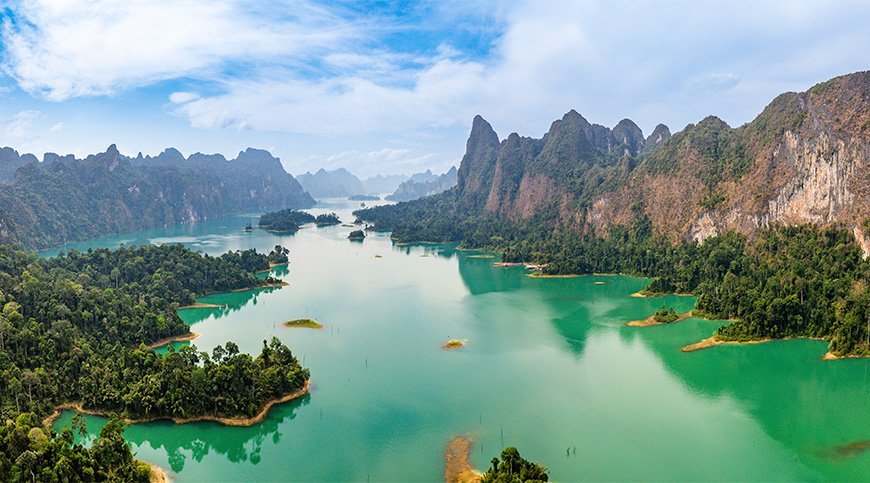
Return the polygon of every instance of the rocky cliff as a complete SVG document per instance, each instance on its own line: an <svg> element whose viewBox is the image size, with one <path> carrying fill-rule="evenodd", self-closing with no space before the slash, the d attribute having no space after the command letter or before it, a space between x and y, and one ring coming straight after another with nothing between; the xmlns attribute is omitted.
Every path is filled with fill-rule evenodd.
<svg viewBox="0 0 870 483"><path fill-rule="evenodd" d="M647 139L632 121L625 119L611 129L590 123L574 110L557 120L540 140L512 134L501 142L489 124L479 116L475 118L459 172L456 201L470 210L520 222L536 219L554 228L605 233L614 225L628 225L642 216L649 218L655 231L671 238L701 240L728 230L750 234L762 227L778 224L812 223L825 226L837 223L850 229L870 254L870 171L870 71L835 78L802 93L780 94L754 121L735 129L712 115L672 136L666 125L659 125Z"/></svg>

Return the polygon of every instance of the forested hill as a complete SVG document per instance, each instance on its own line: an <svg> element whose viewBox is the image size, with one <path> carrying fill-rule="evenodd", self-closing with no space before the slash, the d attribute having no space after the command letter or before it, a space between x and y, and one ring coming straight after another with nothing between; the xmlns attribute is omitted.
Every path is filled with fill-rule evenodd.
<svg viewBox="0 0 870 483"><path fill-rule="evenodd" d="M158 156L130 158L122 155L113 144L104 152L79 160L70 155L62 157L48 152L40 164L33 155L21 155L10 149L0 150L0 181L5 181L0 187L0 242L11 243L31 249L40 249L108 234L195 221L236 212L277 207L313 207L314 201L291 175L286 172L280 162L266 151L249 148L232 161L220 155L195 154L186 159L176 150L170 148ZM11 179L6 175L14 169L14 175Z"/></svg>

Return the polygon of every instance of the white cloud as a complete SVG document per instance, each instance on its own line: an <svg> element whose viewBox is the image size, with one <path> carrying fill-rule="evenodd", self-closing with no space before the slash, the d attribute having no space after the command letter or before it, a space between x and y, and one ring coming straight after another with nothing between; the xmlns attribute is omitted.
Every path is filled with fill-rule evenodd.
<svg viewBox="0 0 870 483"><path fill-rule="evenodd" d="M61 130L64 126L64 122L58 122L54 124L49 128L49 133L54 133Z"/></svg>
<svg viewBox="0 0 870 483"><path fill-rule="evenodd" d="M591 121L612 125L628 115L648 130L662 120L678 127L713 113L737 123L747 121L784 88L806 88L814 83L862 67L854 54L856 45L870 45L870 33L858 25L832 32L831 25L842 25L843 12L829 6L804 3L795 8L781 2L733 5L723 2L697 4L621 2L613 3L530 2L518 5L506 15L507 28L497 42L492 58L472 61L448 45L413 67L403 67L388 56L342 52L329 55L326 61L342 66L337 75L310 79L300 78L290 69L273 69L253 78L235 79L222 83L225 92L186 103L177 110L197 127L271 130L318 134L365 133L398 133L468 123L477 112L490 120L503 136L514 129L528 135L540 135L554 118L575 107ZM848 51L852 55L814 56L808 67L807 52ZM407 84L384 83L383 78L409 78ZM835 2L869 12L865 6Z"/></svg>
<svg viewBox="0 0 870 483"><path fill-rule="evenodd" d="M187 0L112 0L74 1L27 0L11 2L17 22L3 21L2 38L5 49L4 69L25 90L55 101L81 96L114 94L125 88L148 85L158 81L186 76L213 78L230 62L262 63L277 62L296 62L309 58L352 38L358 37L360 32L322 7L304 1L290 2L279 1L262 8L242 0L217 0L206 2Z"/></svg>
<svg viewBox="0 0 870 483"><path fill-rule="evenodd" d="M24 110L16 114L6 121L5 131L7 136L19 140L33 138L33 125L36 120L40 118L41 112L34 110Z"/></svg>
<svg viewBox="0 0 870 483"><path fill-rule="evenodd" d="M173 92L169 97L170 102L177 104L183 104L198 99L202 96L194 92Z"/></svg>

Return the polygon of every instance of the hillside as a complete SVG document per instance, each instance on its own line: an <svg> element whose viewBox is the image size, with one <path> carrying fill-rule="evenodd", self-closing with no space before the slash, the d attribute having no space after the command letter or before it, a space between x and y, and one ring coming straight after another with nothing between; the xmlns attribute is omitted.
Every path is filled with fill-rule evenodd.
<svg viewBox="0 0 870 483"><path fill-rule="evenodd" d="M34 250L104 235L139 229L191 222L232 213L274 207L311 207L315 202L268 152L249 148L230 162L220 155L193 155L186 159L173 148L154 158L140 156L132 160L121 154L113 144L106 152L88 156L83 160L47 154L42 163L31 162L20 165L10 184L0 186L0 242L17 244Z"/></svg>

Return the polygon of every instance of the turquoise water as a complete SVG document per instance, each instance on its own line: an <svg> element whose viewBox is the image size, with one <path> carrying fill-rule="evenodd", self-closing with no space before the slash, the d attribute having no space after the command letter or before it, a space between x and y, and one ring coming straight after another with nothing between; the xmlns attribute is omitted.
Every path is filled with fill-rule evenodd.
<svg viewBox="0 0 870 483"><path fill-rule="evenodd" d="M517 446L523 455L549 467L554 480L867 480L870 451L843 454L834 447L870 439L870 360L821 361L826 343L800 340L681 353L680 346L708 337L719 323L694 319L671 325L642 328L626 327L624 321L647 317L664 303L683 313L695 303L691 297L630 298L647 284L645 280L616 275L536 280L521 268L493 268L493 259L443 246L395 246L385 234L372 234L361 244L346 240L350 227L305 228L294 234L243 231L248 215L100 239L74 246L79 249L128 243L180 243L214 254L243 247L269 251L276 243L289 247L291 263L273 273L290 284L280 289L206 296L200 301L225 305L219 309L189 309L181 315L201 337L191 343L204 351L232 339L243 351L258 352L263 340L276 335L311 369L313 389L308 397L275 407L263 423L247 428L231 428L212 423L178 425L162 422L130 426L125 434L139 458L165 468L176 481L443 481L445 445L459 434L474 439L472 463L483 470L504 446ZM312 213L337 211L344 222L351 221L355 202L332 201ZM284 329L281 322L306 316L327 325L324 330ZM446 352L439 347L451 337L467 341L463 349ZM105 420L89 416L88 429L96 433ZM67 411L54 426L68 425L72 414Z"/></svg>

